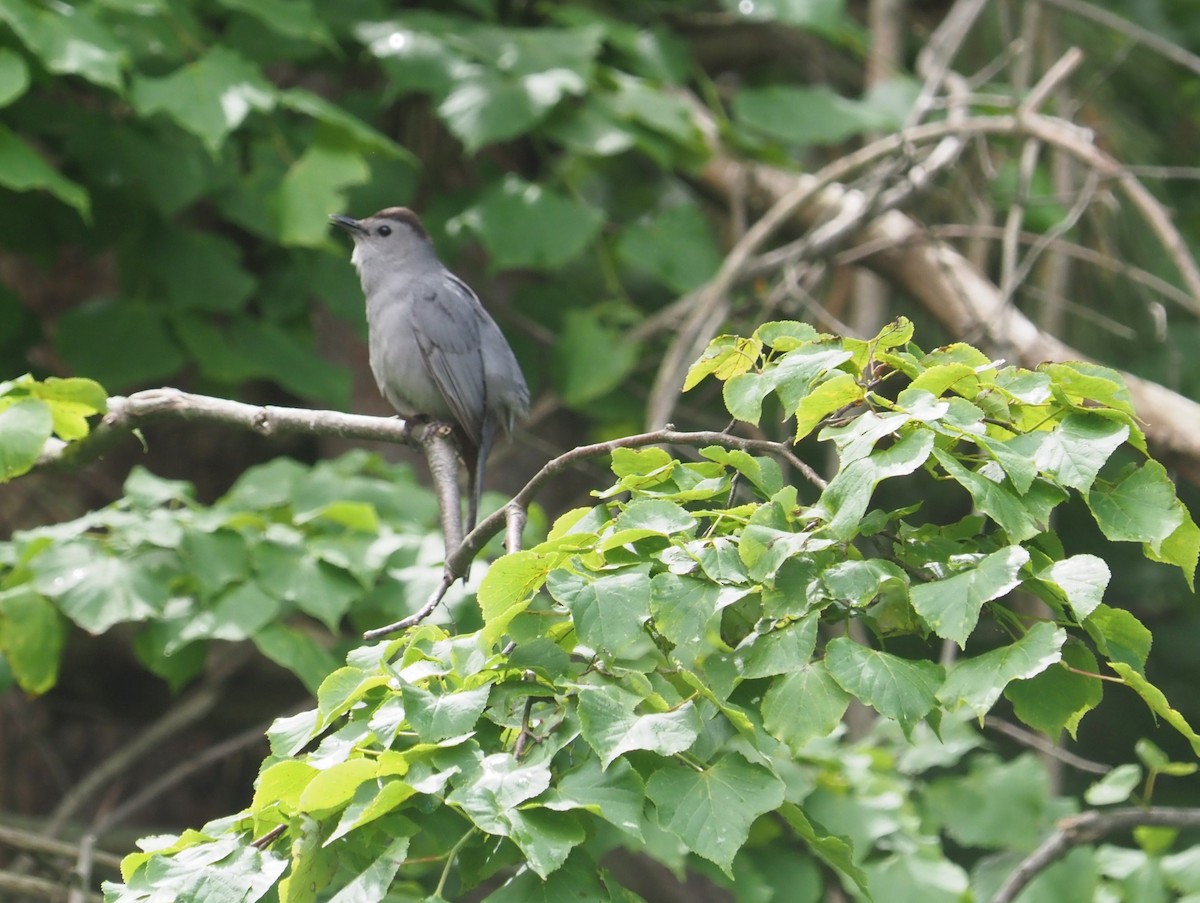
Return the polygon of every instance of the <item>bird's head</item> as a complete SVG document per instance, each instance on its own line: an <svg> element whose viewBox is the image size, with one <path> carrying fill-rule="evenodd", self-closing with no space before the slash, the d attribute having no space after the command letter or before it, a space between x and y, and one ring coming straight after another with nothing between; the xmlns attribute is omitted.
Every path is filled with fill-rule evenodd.
<svg viewBox="0 0 1200 903"><path fill-rule="evenodd" d="M339 214L330 215L330 221L349 232L354 241L354 249L351 260L359 272L365 286L382 278L388 273L415 270L437 260L432 243L418 216L410 209L403 207L389 207L361 220Z"/></svg>

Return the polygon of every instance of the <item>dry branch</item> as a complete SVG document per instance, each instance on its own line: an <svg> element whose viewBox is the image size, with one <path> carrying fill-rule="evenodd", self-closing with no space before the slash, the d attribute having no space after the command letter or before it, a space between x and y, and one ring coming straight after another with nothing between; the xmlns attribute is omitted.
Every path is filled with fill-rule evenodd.
<svg viewBox="0 0 1200 903"><path fill-rule="evenodd" d="M965 341L989 341L1001 355L1030 368L1049 361L1087 360L1087 356L1042 330L1005 300L998 287L954 247L937 240L916 220L893 209L864 223L854 236L855 243L871 250L857 259L903 289L936 316L953 336ZM1189 311L1200 312L1200 270L1165 208L1115 159L1094 146L1085 132L1067 122L1038 114L974 117L958 123L930 123L881 139L839 161L846 171L900 151L907 143L937 140L954 131L963 136L1032 137L1072 155L1104 179L1113 180L1135 206L1176 265L1189 293L1175 295L1176 301L1187 299ZM700 176L707 190L728 200L739 185L753 211L780 211L785 200L805 199L790 210L790 226L805 231L861 207L861 192L821 177L743 161L718 148ZM1124 372L1133 400L1155 454L1189 481L1200 486L1200 404L1151 381Z"/></svg>
<svg viewBox="0 0 1200 903"><path fill-rule="evenodd" d="M1141 808L1130 807L1103 811L1093 810L1061 820L1055 831L1017 867L991 899L991 903L1011 903L1034 878L1076 846L1091 843L1109 834L1143 825L1183 828L1200 828L1200 809L1181 809L1161 807Z"/></svg>

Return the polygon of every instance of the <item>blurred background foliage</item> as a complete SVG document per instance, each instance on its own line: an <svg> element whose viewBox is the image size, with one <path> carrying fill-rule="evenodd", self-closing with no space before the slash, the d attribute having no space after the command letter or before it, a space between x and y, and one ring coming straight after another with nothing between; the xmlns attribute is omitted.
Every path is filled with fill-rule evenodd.
<svg viewBox="0 0 1200 903"><path fill-rule="evenodd" d="M747 205L714 194L698 176L716 139L742 159L810 172L873 136L902 126L920 87L913 61L951 4L921 0L905 6L900 46L883 58L869 3L846 0L616 0L570 3L494 0L393 4L375 0L0 0L0 354L5 376L89 376L116 394L164 384L252 401L386 413L367 372L361 297L345 244L329 232L326 216L405 204L420 212L447 262L476 287L512 342L535 394L534 411L512 447L495 456L493 485L512 491L547 458L580 443L641 430L649 387L675 324L670 305L711 278L748 223ZM1200 78L1141 42L1060 2L990 2L953 65L971 78L976 110L1004 109L1071 44L1084 49L1086 61L1050 107L1094 130L1097 143L1116 158L1139 166L1194 248L1200 233L1200 198L1193 168L1200 129ZM41 813L86 765L169 705L169 693L201 669L207 641L242 637L192 635L194 666L172 673L158 653L180 637L147 638L131 629L84 642L78 630L58 637L66 656L58 688L37 702L8 693L3 726L21 739L4 750L2 809ZM70 520L112 502L118 511L171 503L133 465L191 484L200 502L247 500L239 486L279 486L280 471L246 469L285 456L310 464L346 450L337 442L277 440L180 424L153 428L79 474L38 474L2 488L0 520L4 532ZM1080 263L1040 265L1012 302L1081 352L1197 397L1199 321L1166 292L1117 269ZM868 334L899 313L913 318L925 348L953 338L903 293L889 292L882 307L861 308L855 268L831 254L800 272L765 276L740 287L726 331L748 334L766 318L808 319L824 330ZM1019 138L981 143L906 210L999 278L998 228L1019 189ZM1106 546L1114 571L1110 601L1131 608L1155 632L1154 677L1194 724L1200 721L1197 606L1179 576ZM398 494L383 513L418 568L413 598L437 564L436 513L411 470L358 456L287 477L292 488L336 479L388 480ZM1170 260L1105 191L1062 238L1176 286ZM336 654L306 639L313 656L286 673L256 664L262 704L246 699L182 743L206 744L295 700ZM1200 16L1191 0L1108 0L1096 9L1122 16L1184 51L1200 53ZM1153 725L1132 698L1128 711L1110 707L1085 722L1079 745L1101 761L1122 762ZM1070 207L1051 155L1038 160L1024 229L1045 236ZM152 817L190 823L239 805L255 761L227 764L229 791L162 806ZM299 500L284 491L268 520L312 539L328 521L326 488ZM407 602L352 597L345 606L301 613L335 631L364 626ZM583 500L605 471L599 466L563 478L543 501L553 515ZM702 391L687 397L674 416L680 428L719 428L720 400ZM1107 545L1091 526L1067 512L1057 528L1078 551ZM221 556L203 538L187 554ZM1196 786L1165 789L1195 803ZM1195 487L1180 486L1181 497L1196 511ZM103 534L109 513L86 525ZM789 433L766 417L772 439Z"/></svg>

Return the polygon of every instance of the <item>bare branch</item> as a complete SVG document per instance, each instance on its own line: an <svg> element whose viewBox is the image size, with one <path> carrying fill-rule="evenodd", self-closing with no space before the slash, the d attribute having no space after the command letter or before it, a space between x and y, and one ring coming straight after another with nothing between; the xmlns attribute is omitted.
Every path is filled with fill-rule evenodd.
<svg viewBox="0 0 1200 903"><path fill-rule="evenodd" d="M1041 330L1021 312L1004 304L995 285L955 249L932 238L922 225L895 210L875 218L855 236L864 246L884 249L860 259L867 265L901 285L943 322L950 334L970 342L986 335L1001 348L1009 349L1024 366L1034 367L1045 361L1085 360L1087 356ZM1134 203L1177 265L1190 293L1186 296L1189 310L1200 313L1200 271L1165 209L1142 185L1071 123L1038 114L1022 116L971 117L960 123L928 123L908 131L907 138L915 142L939 140L947 134L1029 136L1059 148L1096 170L1100 177L1114 180ZM801 228L830 215L850 200L851 192L840 184L820 182L817 177L735 159L718 148L699 178L717 195L726 195L732 178L745 179L749 201L763 209L800 197L807 203L791 211ZM1156 454L1190 481L1200 484L1200 404L1150 381L1124 373L1135 405ZM847 172L904 147L905 135L887 136L831 165Z"/></svg>
<svg viewBox="0 0 1200 903"><path fill-rule="evenodd" d="M8 825L1 825L0 830L0 843L16 849L62 857L77 858L80 848L74 844L47 837ZM120 870L121 857L106 852L95 852L93 856L94 861L116 872Z"/></svg>
<svg viewBox="0 0 1200 903"><path fill-rule="evenodd" d="M18 874L4 869L0 874L0 891L6 899L39 900L50 901L50 903L65 903L68 899L69 891L67 887L42 879ZM89 894L86 899L91 903L104 903L101 894ZM13 893L13 897L6 896Z"/></svg>
<svg viewBox="0 0 1200 903"><path fill-rule="evenodd" d="M1200 828L1200 809L1155 807L1147 808L1130 807L1110 810L1093 810L1061 820L1056 830L1012 872L1001 887L991 898L991 903L1011 903L1034 878L1076 846L1091 843L1107 835L1134 827L1145 825L1185 828Z"/></svg>
<svg viewBox="0 0 1200 903"><path fill-rule="evenodd" d="M1154 33L1096 5L1082 0L1037 0L1042 4L1056 8L1105 26L1144 46L1165 58L1200 75L1200 57L1178 45Z"/></svg>
<svg viewBox="0 0 1200 903"><path fill-rule="evenodd" d="M233 651L228 658L210 672L205 681L190 692L188 696L129 742L104 759L76 785L60 802L47 821L43 834L52 837L96 795L123 773L128 771L166 739L198 721L214 708L220 699L223 684L238 666L247 660L248 650Z"/></svg>
<svg viewBox="0 0 1200 903"><path fill-rule="evenodd" d="M984 719L984 725L988 728L1004 734L1019 743L1084 772L1103 775L1111 771L1111 767L1105 764L1093 761L1077 755L1056 745L1044 736L993 716L987 715Z"/></svg>

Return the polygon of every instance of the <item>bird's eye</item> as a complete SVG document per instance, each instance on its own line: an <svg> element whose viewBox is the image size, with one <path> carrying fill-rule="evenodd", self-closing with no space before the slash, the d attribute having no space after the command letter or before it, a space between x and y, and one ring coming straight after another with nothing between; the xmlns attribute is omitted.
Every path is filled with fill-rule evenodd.
<svg viewBox="0 0 1200 903"><path fill-rule="evenodd" d="M390 235L392 231L391 227L385 224L380 226L377 230L377 234L383 237L386 237Z"/></svg>

